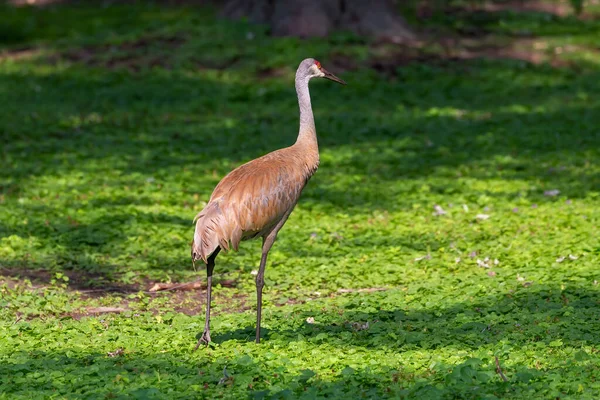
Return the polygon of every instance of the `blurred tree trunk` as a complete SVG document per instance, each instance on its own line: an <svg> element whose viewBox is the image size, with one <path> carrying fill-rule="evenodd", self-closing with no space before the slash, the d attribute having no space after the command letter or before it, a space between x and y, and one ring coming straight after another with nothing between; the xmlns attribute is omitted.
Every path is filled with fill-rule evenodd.
<svg viewBox="0 0 600 400"><path fill-rule="evenodd" d="M395 8L392 0L222 0L223 7L222 12L226 17L235 18L247 17L252 22L267 24L271 26L272 34L276 36L322 37L327 35L336 29L349 30L359 35L369 36L396 41L415 39L415 35Z"/></svg>

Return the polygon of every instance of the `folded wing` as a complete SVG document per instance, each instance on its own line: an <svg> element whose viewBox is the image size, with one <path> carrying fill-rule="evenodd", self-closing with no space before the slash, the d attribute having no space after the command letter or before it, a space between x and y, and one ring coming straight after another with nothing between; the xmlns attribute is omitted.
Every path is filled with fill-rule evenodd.
<svg viewBox="0 0 600 400"><path fill-rule="evenodd" d="M294 207L306 183L317 167L301 162L301 158L290 147L266 155L241 166L231 172L217 185L207 205L195 218L196 226L192 248L192 256L194 260L201 259L205 262L210 255L219 247L225 250L232 248L237 251L240 241L268 234L284 215Z"/></svg>

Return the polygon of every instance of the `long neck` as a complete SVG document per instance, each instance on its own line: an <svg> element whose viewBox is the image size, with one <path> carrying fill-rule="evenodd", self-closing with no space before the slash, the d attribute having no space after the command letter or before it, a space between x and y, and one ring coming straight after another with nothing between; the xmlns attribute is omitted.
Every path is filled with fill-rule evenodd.
<svg viewBox="0 0 600 400"><path fill-rule="evenodd" d="M309 79L305 77L296 77L295 84L299 104L300 114L300 125L298 137L296 144L307 144L314 148L318 151L316 131L308 86Z"/></svg>

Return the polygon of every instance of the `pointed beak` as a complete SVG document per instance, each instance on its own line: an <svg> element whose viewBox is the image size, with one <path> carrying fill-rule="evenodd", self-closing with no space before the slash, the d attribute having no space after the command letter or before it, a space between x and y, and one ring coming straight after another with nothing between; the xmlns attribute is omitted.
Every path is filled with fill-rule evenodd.
<svg viewBox="0 0 600 400"><path fill-rule="evenodd" d="M343 85L346 85L346 82L336 76L330 72L323 68L321 68L321 72L325 73L324 74L323 78L325 78L339 83Z"/></svg>

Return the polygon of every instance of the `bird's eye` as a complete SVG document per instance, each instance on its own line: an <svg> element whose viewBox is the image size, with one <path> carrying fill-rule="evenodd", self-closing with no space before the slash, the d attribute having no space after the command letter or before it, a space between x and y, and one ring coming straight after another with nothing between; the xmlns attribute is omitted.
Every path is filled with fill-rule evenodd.
<svg viewBox="0 0 600 400"><path fill-rule="evenodd" d="M321 66L320 62L315 60L315 64L319 70L320 68L321 70Z"/></svg>

